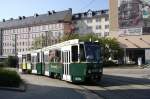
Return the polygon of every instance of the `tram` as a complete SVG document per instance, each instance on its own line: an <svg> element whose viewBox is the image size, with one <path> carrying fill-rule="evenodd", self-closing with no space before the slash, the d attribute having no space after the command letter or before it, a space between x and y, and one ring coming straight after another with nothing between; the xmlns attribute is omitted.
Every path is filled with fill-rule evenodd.
<svg viewBox="0 0 150 99"><path fill-rule="evenodd" d="M74 40L70 40L60 43L56 44L51 46L45 47L41 49L29 51L28 52L18 53L19 65L19 71L22 72L26 72L34 74L49 76L49 77L61 79L70 82L84 82L87 80L95 81L96 80L100 80L102 76L103 71L102 60L102 48L98 43L94 42L80 42L79 39L72 39Z"/></svg>

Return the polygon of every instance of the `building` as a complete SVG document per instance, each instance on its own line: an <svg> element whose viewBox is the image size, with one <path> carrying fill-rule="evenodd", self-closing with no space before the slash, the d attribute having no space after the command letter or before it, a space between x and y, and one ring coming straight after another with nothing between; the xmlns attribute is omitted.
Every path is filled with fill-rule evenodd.
<svg viewBox="0 0 150 99"><path fill-rule="evenodd" d="M75 28L75 33L80 33L78 34L82 35L90 33L93 33L99 36L100 37L104 37L109 35L109 15L108 10L104 10L96 11L89 10L86 12L81 13L73 14L73 20L72 18Z"/></svg>
<svg viewBox="0 0 150 99"><path fill-rule="evenodd" d="M137 64L141 59L143 64L150 64L150 4L149 2L150 0L109 0L109 6L110 4L109 13L110 31L110 37L114 37L119 41L120 45L124 50L124 58L123 60L125 64Z"/></svg>
<svg viewBox="0 0 150 99"><path fill-rule="evenodd" d="M1 22L0 23L0 49L0 55L16 55L17 52L21 52L29 50L32 46L33 41L38 37L45 36L51 38L51 44L55 44L55 43L59 42L59 38L64 34L69 33L73 30L71 30L72 16L72 9L70 9L68 10L56 12L54 11L48 11L47 14L43 14L39 15L40 14L35 14L34 16L28 17L22 16L24 17L19 17L18 19L14 19L12 18L9 20L2 19L4 20Z"/></svg>

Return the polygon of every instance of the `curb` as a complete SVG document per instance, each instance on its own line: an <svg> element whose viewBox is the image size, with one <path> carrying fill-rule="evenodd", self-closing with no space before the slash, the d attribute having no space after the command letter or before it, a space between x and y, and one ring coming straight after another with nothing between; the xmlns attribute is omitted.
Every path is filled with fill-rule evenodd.
<svg viewBox="0 0 150 99"><path fill-rule="evenodd" d="M5 90L12 91L25 92L26 92L27 88L27 84L23 83L20 83L22 84L18 87L0 87L0 90Z"/></svg>

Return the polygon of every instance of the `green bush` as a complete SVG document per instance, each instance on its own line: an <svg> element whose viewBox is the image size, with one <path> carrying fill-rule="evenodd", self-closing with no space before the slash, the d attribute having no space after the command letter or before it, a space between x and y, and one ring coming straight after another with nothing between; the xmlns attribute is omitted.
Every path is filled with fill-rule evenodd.
<svg viewBox="0 0 150 99"><path fill-rule="evenodd" d="M18 63L18 59L14 56L8 56L8 60L7 58L4 62L4 66L7 67L16 67Z"/></svg>
<svg viewBox="0 0 150 99"><path fill-rule="evenodd" d="M3 68L4 67L4 63L2 62L0 62L0 68Z"/></svg>
<svg viewBox="0 0 150 99"><path fill-rule="evenodd" d="M7 87L19 87L19 86L22 81L20 77L16 71L14 71L3 69L1 67L0 72L0 86Z"/></svg>

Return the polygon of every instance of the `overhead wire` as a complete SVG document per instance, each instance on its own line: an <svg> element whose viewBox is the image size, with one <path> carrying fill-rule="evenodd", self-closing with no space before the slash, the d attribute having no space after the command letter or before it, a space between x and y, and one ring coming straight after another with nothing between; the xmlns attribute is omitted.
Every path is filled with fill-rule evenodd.
<svg viewBox="0 0 150 99"><path fill-rule="evenodd" d="M87 8L95 2L95 0L90 0L89 3L87 3L82 9L81 7L81 11L85 9L86 8Z"/></svg>

